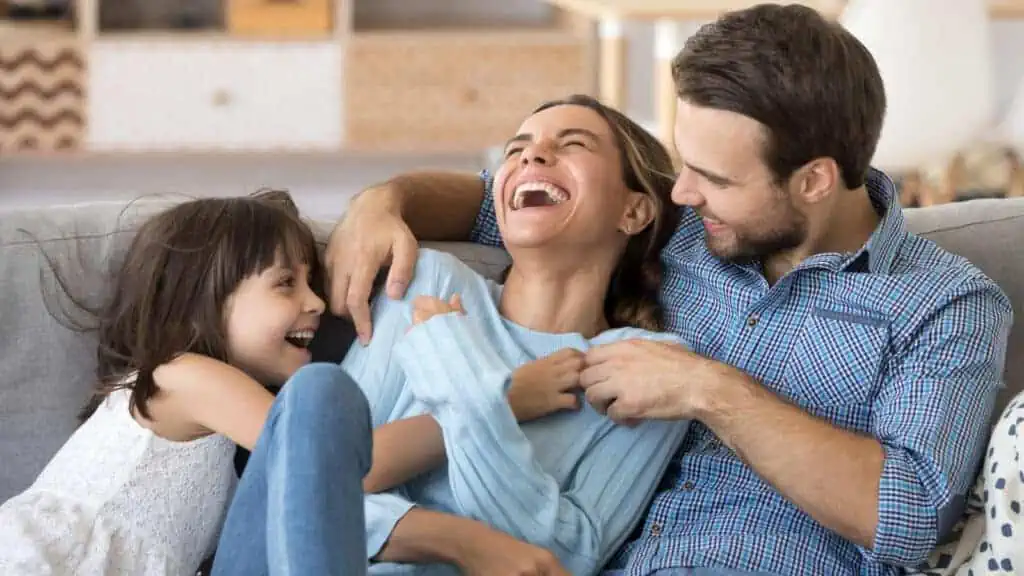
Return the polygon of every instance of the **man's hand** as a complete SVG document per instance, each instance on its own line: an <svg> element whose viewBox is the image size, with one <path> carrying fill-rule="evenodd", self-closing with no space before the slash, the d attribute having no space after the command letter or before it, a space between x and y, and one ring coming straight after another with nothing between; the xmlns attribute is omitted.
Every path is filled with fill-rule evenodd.
<svg viewBox="0 0 1024 576"><path fill-rule="evenodd" d="M418 325L437 315L448 314L454 312L464 314L465 312L462 307L461 300L458 294L455 294L446 302L435 297L422 295L417 297L413 303L412 322L413 326Z"/></svg>
<svg viewBox="0 0 1024 576"><path fill-rule="evenodd" d="M586 392L587 401L597 410L618 422L631 424L643 419L678 420L694 418L704 405L705 392L714 382L717 363L693 353L681 345L640 339L632 339L595 347L587 352L584 359L585 366L580 378L580 385Z"/></svg>
<svg viewBox="0 0 1024 576"><path fill-rule="evenodd" d="M460 570L468 576L571 576L558 560L553 553L543 548L520 541L497 530L487 529L479 531L464 550L458 563Z"/></svg>
<svg viewBox="0 0 1024 576"><path fill-rule="evenodd" d="M396 200L382 189L374 189L372 194L364 193L362 197L353 200L345 216L332 231L325 253L325 263L328 281L327 292L331 310L335 315L352 317L360 341L364 344L368 342L372 332L369 302L374 281L381 268L390 263L391 267L386 280L387 296L398 299L404 295L414 271L418 246L416 239L403 219Z"/></svg>
<svg viewBox="0 0 1024 576"><path fill-rule="evenodd" d="M573 392L579 388L580 374L584 364L583 353L573 348L565 348L550 355L522 365L513 372L508 393L508 400L514 414L519 422L527 422L561 410L575 410L579 408L578 398Z"/></svg>

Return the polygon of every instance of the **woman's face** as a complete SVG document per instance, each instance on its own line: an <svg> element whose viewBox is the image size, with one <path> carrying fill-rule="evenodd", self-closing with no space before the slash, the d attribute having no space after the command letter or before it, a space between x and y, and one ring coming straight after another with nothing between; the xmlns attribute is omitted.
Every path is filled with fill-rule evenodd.
<svg viewBox="0 0 1024 576"><path fill-rule="evenodd" d="M645 194L629 190L623 181L620 154L610 127L596 111L577 105L559 105L538 112L525 120L514 137L507 142L503 163L495 175L494 196L496 215L503 238L508 247L530 248L556 244L559 248L619 246L626 238L623 233L637 233L647 222L642 219L650 212L636 207L647 203Z"/></svg>

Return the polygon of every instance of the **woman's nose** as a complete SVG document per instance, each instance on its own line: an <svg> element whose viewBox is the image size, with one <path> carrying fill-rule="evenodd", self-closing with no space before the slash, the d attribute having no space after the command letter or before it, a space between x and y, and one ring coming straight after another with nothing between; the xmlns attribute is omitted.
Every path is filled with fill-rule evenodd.
<svg viewBox="0 0 1024 576"><path fill-rule="evenodd" d="M524 166L532 164L549 165L553 163L553 154L551 154L550 148L542 143L535 143L526 148L521 155L520 161Z"/></svg>

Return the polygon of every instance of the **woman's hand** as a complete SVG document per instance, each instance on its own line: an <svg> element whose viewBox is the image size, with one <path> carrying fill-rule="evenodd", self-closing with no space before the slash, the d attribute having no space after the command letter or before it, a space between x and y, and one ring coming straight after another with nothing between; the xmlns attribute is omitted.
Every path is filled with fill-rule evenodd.
<svg viewBox="0 0 1024 576"><path fill-rule="evenodd" d="M550 355L528 363L521 366L514 371L508 393L508 400L514 414L519 422L527 422L561 410L577 410L581 403L574 392L579 386L580 374L584 366L584 357L582 352L573 348L565 348Z"/></svg>
<svg viewBox="0 0 1024 576"><path fill-rule="evenodd" d="M464 314L459 295L455 294L446 302L437 298L429 296L419 296L414 300L413 305L412 323L414 326L425 322L434 316L439 315L448 314L454 312Z"/></svg>

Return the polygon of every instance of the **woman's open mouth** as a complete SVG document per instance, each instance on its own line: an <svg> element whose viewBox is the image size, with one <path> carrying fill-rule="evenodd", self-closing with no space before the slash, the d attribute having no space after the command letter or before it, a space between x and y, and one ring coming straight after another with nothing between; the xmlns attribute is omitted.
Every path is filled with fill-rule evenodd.
<svg viewBox="0 0 1024 576"><path fill-rule="evenodd" d="M510 207L513 212L526 208L548 207L560 204L568 200L570 196L565 189L551 183L542 181L530 181L517 185L513 193L510 202Z"/></svg>

